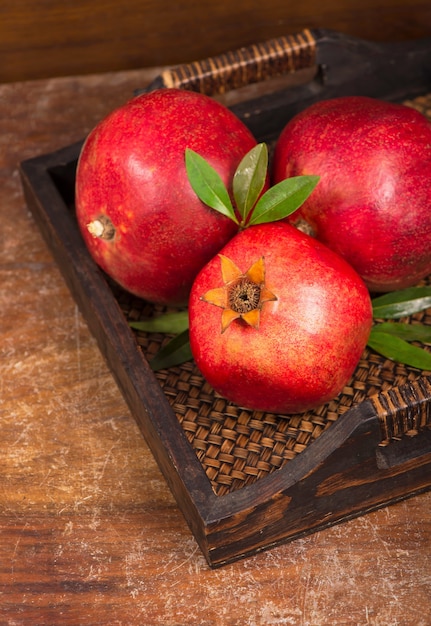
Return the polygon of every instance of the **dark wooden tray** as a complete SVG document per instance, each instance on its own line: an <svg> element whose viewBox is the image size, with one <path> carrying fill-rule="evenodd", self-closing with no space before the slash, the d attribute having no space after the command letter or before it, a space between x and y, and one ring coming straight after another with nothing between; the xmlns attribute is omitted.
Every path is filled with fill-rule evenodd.
<svg viewBox="0 0 431 626"><path fill-rule="evenodd" d="M192 362L153 374L147 361L167 338L162 335L133 332L128 323L162 310L126 293L111 282L90 258L79 232L74 215L74 181L81 142L19 164L26 201L125 398L210 566L215 567L382 507L431 488L431 373L393 363L366 349L353 377L337 399L310 413L282 416L244 410L215 395ZM346 94L361 94L409 103L427 113L431 110L431 40L391 44L375 44L328 31L307 31L164 72L148 89L164 86L200 90L215 97L232 97L232 109L248 124L259 140L271 143L292 115L318 99ZM306 81L284 86L282 78L308 72ZM431 323L431 309L414 317L427 325Z"/></svg>

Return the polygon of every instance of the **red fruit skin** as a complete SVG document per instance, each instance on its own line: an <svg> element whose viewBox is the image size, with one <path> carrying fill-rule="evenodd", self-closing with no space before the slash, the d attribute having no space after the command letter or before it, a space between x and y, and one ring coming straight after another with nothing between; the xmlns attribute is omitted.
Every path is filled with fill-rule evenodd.
<svg viewBox="0 0 431 626"><path fill-rule="evenodd" d="M287 177L303 174L313 174L321 177L316 189L298 211L289 219L294 222L302 218L311 225L317 238L346 259L362 277L371 291L381 292L401 289L415 284L431 272L431 125L424 115L409 107L365 97L341 97L320 102L307 108L292 119L284 128L276 145L273 164L273 179L275 183Z"/></svg>
<svg viewBox="0 0 431 626"><path fill-rule="evenodd" d="M235 170L242 158L256 143L250 131L234 114L221 104L204 95L178 89L162 89L136 97L110 114L96 126L86 139L79 158L76 177L76 214L83 238L93 258L107 274L128 291L148 301L174 305L186 304L193 280L200 269L237 231L236 223L202 203L191 188L185 169L185 151L187 147L196 151L217 170L225 184L229 187ZM111 241L89 234L87 225L101 216L108 216L115 228L115 236Z"/></svg>
<svg viewBox="0 0 431 626"><path fill-rule="evenodd" d="M248 228L237 235L225 246L221 253L233 261L244 273L260 257L264 255L266 272L265 286L277 296L277 301L266 301L262 307L259 329L252 328L242 320L234 320L225 331L221 333L221 308L200 300L207 291L223 285L218 255L203 268L194 282L189 301L190 343L193 356L202 374L214 389L224 397L242 407L281 414L302 412L316 407L335 397L347 383L357 365L368 340L372 322L371 300L366 286L351 266L321 243L286 223L277 222Z"/></svg>

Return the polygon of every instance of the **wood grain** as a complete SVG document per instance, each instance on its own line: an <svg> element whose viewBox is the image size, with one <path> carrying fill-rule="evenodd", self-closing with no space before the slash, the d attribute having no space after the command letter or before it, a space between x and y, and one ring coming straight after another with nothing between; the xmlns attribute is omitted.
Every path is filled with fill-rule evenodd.
<svg viewBox="0 0 431 626"><path fill-rule="evenodd" d="M375 626L428 626L431 609L431 493L425 494L215 571L209 569L130 414L25 205L16 164L28 157L57 149L81 139L103 115L122 102L149 76L137 71L68 79L64 78L0 86L0 413L0 430L2 445L0 519L0 623L18 625L137 624L172 626L222 626L283 624L325 626L368 624Z"/></svg>
<svg viewBox="0 0 431 626"><path fill-rule="evenodd" d="M248 0L200 2L185 0L180 3L151 0L129 0L119 3L114 0L77 0L68 3L51 0L6 0L2 2L0 26L0 82L12 81L176 64L195 60L275 37L298 32L305 28L330 28L352 35L378 41L411 39L428 36L431 28L431 4L426 0L402 1L384 0L350 0L345 4L335 0L291 2L283 0Z"/></svg>

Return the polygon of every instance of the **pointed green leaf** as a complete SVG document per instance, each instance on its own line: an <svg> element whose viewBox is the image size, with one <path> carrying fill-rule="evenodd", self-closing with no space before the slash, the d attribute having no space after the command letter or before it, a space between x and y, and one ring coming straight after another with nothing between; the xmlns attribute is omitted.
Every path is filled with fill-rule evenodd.
<svg viewBox="0 0 431 626"><path fill-rule="evenodd" d="M381 332L373 327L367 345L380 354L392 360L424 370L431 370L431 354L425 350L415 346L400 338L384 332Z"/></svg>
<svg viewBox="0 0 431 626"><path fill-rule="evenodd" d="M373 306L373 317L379 319L395 319L411 315L431 307L431 286L425 286L423 287L414 287L402 290L391 292L384 295L373 298L372 302Z"/></svg>
<svg viewBox="0 0 431 626"><path fill-rule="evenodd" d="M150 362L150 365L153 371L156 371L179 365L191 359L192 357L189 340L189 334L188 330L186 330L176 336L163 347L159 351Z"/></svg>
<svg viewBox="0 0 431 626"><path fill-rule="evenodd" d="M259 199L252 213L249 221L249 225L254 225L276 221L285 218L299 208L312 192L316 186L319 180L319 176L298 176L286 179L275 185L266 191Z"/></svg>
<svg viewBox="0 0 431 626"><path fill-rule="evenodd" d="M181 312L167 313L151 318L134 322L129 322L130 327L136 330L147 332L156 332L177 334L187 329L188 327L188 311L179 311Z"/></svg>
<svg viewBox="0 0 431 626"><path fill-rule="evenodd" d="M423 343L431 343L431 326L422 324L411 324L391 322L384 322L375 325L374 332L382 332L399 337L407 341L419 341Z"/></svg>
<svg viewBox="0 0 431 626"><path fill-rule="evenodd" d="M214 168L202 157L191 149L187 148L185 152L185 157L186 169L189 181L192 187L199 199L210 207L233 220L236 223L238 223L228 192L221 178Z"/></svg>
<svg viewBox="0 0 431 626"><path fill-rule="evenodd" d="M242 218L242 222L245 223L250 212L257 201L261 193L264 186L267 174L268 164L268 150L265 143L260 143L250 150L243 158L238 166L233 179L233 193L237 209Z"/></svg>

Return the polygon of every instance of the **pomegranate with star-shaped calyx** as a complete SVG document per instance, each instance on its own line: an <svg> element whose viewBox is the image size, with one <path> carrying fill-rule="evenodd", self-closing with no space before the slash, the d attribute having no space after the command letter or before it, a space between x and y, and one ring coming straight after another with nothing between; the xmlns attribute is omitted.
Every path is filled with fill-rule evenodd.
<svg viewBox="0 0 431 626"><path fill-rule="evenodd" d="M200 272L194 282L189 301L189 329L192 354L203 376L220 395L242 407L283 414L302 412L316 407L334 398L345 386L357 365L367 343L372 323L372 309L369 293L362 280L347 262L319 242L286 223L276 222L249 227L236 235Z"/></svg>

